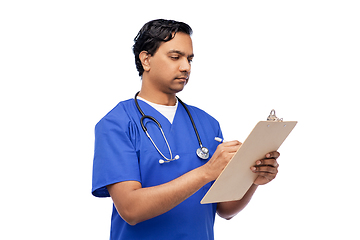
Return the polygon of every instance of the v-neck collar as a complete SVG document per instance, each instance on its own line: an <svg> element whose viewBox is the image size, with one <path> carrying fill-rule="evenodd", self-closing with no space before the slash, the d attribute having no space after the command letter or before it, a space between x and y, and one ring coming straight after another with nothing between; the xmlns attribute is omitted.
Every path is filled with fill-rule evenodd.
<svg viewBox="0 0 360 240"><path fill-rule="evenodd" d="M136 98L141 101L145 104L146 108L149 108L153 111L155 116L151 116L157 119L163 118L165 120L160 122L164 123L163 122L165 121L166 123L170 124L170 129L174 123L175 120L178 112L179 107L179 103L178 99L177 102L175 106L169 106L172 107L176 107L175 112L172 121L172 123L169 119L162 111L161 108L165 106L153 103L140 97ZM148 114L145 110L144 113L146 115L151 115L153 114ZM166 105L165 107L167 107Z"/></svg>

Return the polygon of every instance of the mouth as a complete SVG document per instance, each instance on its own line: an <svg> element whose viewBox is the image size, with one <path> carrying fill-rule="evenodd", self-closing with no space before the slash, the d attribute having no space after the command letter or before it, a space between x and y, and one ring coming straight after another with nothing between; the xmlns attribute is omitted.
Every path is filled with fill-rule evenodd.
<svg viewBox="0 0 360 240"><path fill-rule="evenodd" d="M186 85L188 83L188 79L190 78L187 77L183 77L179 78L176 78L176 80L178 80L180 84Z"/></svg>
<svg viewBox="0 0 360 240"><path fill-rule="evenodd" d="M176 78L174 78L178 80L187 82L189 80L189 76L181 76Z"/></svg>

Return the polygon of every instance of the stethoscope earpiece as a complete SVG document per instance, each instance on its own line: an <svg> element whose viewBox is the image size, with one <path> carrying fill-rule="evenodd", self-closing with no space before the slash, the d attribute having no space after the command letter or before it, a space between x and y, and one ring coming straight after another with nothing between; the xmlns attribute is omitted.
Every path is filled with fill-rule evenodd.
<svg viewBox="0 0 360 240"><path fill-rule="evenodd" d="M139 105L137 100L137 96L139 93L138 91L135 96L135 103L137 108L141 114L142 116L140 120L141 125L143 130L146 134L156 149L159 153L165 160L161 159L159 161L160 164L167 163L176 160L180 158L177 154L173 159L171 149L164 133L162 129L161 125L154 117L146 115L144 113L141 109ZM170 159L165 157L163 153L160 151L148 132L143 120L147 118L155 122L158 126L160 130L167 145L170 155ZM182 105L185 109L190 119L195 132L200 146L201 147L197 149L196 153L198 157L205 160L209 158L209 150L205 147L202 146L202 143L198 132L193 119L188 109L184 103L178 98L177 97L178 100Z"/></svg>
<svg viewBox="0 0 360 240"><path fill-rule="evenodd" d="M180 158L179 155L176 155L174 159L170 159L166 160L160 159L159 162L161 164L170 162L176 160Z"/></svg>

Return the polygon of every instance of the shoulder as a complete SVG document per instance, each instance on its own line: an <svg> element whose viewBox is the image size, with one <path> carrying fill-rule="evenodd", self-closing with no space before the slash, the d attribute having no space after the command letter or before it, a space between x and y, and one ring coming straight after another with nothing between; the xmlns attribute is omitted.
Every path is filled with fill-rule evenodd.
<svg viewBox="0 0 360 240"><path fill-rule="evenodd" d="M130 113L134 106L135 106L134 99L129 99L124 101L119 102L116 106L105 115L102 119L107 119L109 118L122 116L132 114Z"/></svg>
<svg viewBox="0 0 360 240"><path fill-rule="evenodd" d="M130 99L120 102L111 110L97 123L95 128L99 128L105 125L128 125L129 122L131 122L132 117L130 117L134 115L134 108L135 104L133 99Z"/></svg>
<svg viewBox="0 0 360 240"><path fill-rule="evenodd" d="M205 125L208 127L210 127L216 131L217 131L220 129L220 125L218 121L212 116L203 110L197 107L189 105L186 105L188 108L195 122L198 122L195 124Z"/></svg>
<svg viewBox="0 0 360 240"><path fill-rule="evenodd" d="M113 137L124 139L130 139L135 145L136 137L139 131L137 123L140 117L140 113L138 112L133 98L128 100L121 101L100 120L95 126L95 140L114 138Z"/></svg>
<svg viewBox="0 0 360 240"><path fill-rule="evenodd" d="M189 105L186 104L186 105L191 113L196 115L197 116L201 119L203 119L209 121L215 122L218 123L218 121L212 116L203 110L197 107Z"/></svg>

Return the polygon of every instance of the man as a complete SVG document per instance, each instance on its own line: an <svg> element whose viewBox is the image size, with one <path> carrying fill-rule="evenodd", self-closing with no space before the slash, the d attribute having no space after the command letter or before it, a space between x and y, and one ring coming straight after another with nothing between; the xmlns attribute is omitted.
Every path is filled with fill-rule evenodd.
<svg viewBox="0 0 360 240"><path fill-rule="evenodd" d="M220 126L216 120L200 109L183 104L175 96L188 84L191 68L191 62L194 56L191 37L192 30L186 23L160 19L146 23L137 35L133 48L137 68L142 79L141 91L132 99L121 102L95 126L95 147L93 171L93 195L100 197L112 197L114 203L112 217L110 239L214 239L213 226L216 213L226 219L230 219L245 207L250 200L258 185L263 185L274 179L277 173L278 164L276 160L279 156L279 152L271 152L255 163L251 170L259 175L244 197L238 201L209 204L200 204L201 199L241 145L237 140L220 144L213 137L222 137ZM198 147L201 151L199 156L196 154Z"/></svg>

